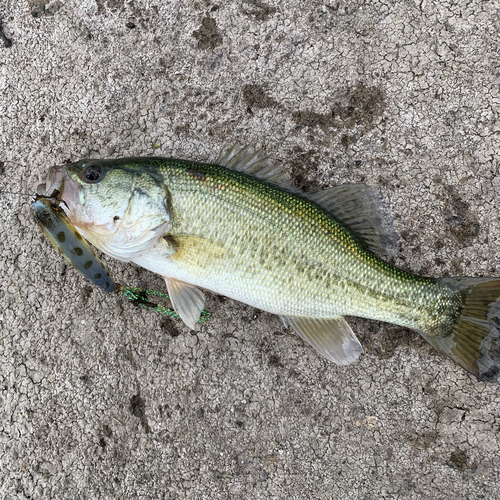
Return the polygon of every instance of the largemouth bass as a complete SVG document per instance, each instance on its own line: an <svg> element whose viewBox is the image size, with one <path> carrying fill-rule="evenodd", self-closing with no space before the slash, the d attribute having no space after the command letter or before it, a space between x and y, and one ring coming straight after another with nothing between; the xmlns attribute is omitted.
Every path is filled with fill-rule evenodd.
<svg viewBox="0 0 500 500"><path fill-rule="evenodd" d="M203 288L277 315L321 354L337 364L346 365L357 360L364 349L343 316L348 315L384 321L416 330L437 349L483 380L497 380L500 372L499 308L500 278L431 278L418 276L392 266L380 257L389 252L395 241L390 219L379 195L367 185L350 184L307 195L299 192L263 154L249 147L224 150L213 165L169 158L129 158L110 160L86 160L50 169L45 187L48 192L56 188L69 220L86 239L106 254L126 262L133 262L164 277L173 306L186 325L194 329L205 302Z"/></svg>

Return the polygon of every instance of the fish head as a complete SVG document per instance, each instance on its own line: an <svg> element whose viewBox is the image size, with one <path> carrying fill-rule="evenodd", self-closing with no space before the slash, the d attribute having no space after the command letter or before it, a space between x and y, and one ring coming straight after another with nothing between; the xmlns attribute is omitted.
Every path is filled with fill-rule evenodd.
<svg viewBox="0 0 500 500"><path fill-rule="evenodd" d="M157 240L171 229L172 223L169 207L169 195L161 175L153 168L139 165L135 159L105 160L89 159L66 165L52 167L48 173L46 184L39 186L38 193L60 200L60 205L72 223L86 239L106 254L123 261L129 261L147 252Z"/></svg>

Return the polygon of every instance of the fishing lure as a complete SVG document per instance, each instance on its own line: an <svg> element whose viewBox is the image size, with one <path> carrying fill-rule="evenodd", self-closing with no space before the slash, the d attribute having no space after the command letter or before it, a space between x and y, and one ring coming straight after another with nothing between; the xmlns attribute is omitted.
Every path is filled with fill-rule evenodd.
<svg viewBox="0 0 500 500"><path fill-rule="evenodd" d="M37 196L34 202L31 206L31 212L42 231L52 244L56 247L66 260L84 276L101 289L106 292L111 292L116 289L116 285L105 269L97 256L75 228L66 215L64 211L59 205L59 199L42 196Z"/></svg>

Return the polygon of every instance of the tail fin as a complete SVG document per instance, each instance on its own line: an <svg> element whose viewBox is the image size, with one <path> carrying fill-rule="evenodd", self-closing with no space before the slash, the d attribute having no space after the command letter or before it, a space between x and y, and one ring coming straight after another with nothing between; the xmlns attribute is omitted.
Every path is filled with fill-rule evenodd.
<svg viewBox="0 0 500 500"><path fill-rule="evenodd" d="M440 332L430 333L421 332L424 337L436 348L454 360L471 373L483 381L500 381L500 278L443 278L436 280L439 284L446 287L452 291L459 304L458 313L455 318L440 327Z"/></svg>

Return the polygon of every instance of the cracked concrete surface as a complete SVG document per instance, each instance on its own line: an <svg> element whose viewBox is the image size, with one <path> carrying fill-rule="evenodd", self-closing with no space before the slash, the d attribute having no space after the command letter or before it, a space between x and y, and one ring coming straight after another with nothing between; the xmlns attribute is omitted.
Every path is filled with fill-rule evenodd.
<svg viewBox="0 0 500 500"><path fill-rule="evenodd" d="M89 286L46 241L29 216L29 197L49 166L84 157L159 155L211 161L224 144L259 143L305 190L348 182L366 182L379 188L394 213L401 246L394 262L407 270L432 275L500 275L499 160L500 49L498 1L424 1L420 2L257 0L239 2L135 0L5 0L0 6L2 28L12 47L0 43L1 286L0 295L0 499L251 499L498 498L500 482L500 388L479 382L439 354L416 334L388 324L350 319L366 351L356 364L342 368L326 362L270 315L216 295L209 295L210 322L193 333L176 320L166 320ZM162 288L162 279L136 267L105 259L116 282Z"/></svg>

